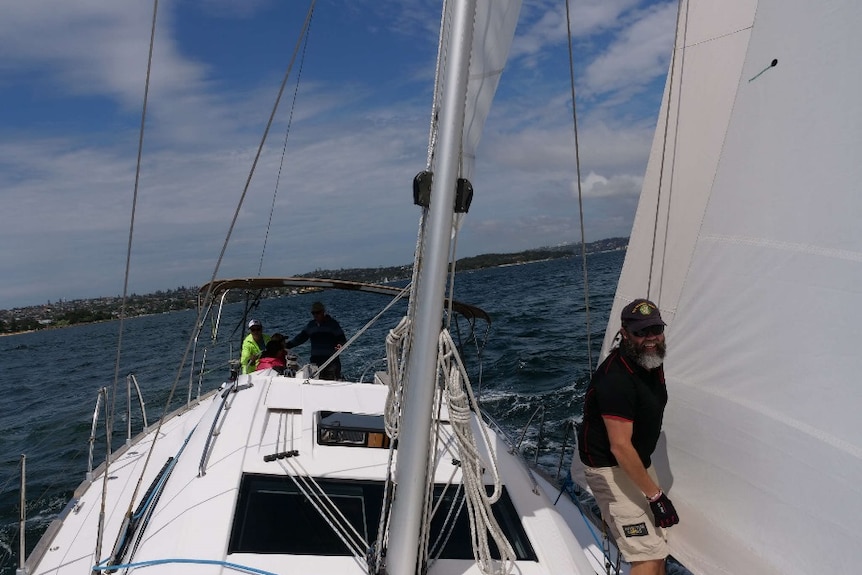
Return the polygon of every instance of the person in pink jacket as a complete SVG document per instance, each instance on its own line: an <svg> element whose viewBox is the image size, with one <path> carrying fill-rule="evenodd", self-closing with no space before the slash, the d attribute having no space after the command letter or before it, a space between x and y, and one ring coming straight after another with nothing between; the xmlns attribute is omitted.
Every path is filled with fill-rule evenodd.
<svg viewBox="0 0 862 575"><path fill-rule="evenodd" d="M286 360L286 356L287 352L282 339L273 338L267 344L258 362L256 370L259 371L265 369L272 369L283 375L287 365Z"/></svg>

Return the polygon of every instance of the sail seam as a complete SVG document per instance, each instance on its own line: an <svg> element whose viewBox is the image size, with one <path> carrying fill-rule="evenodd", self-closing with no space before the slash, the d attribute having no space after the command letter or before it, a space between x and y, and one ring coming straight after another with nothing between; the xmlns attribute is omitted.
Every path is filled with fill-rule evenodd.
<svg viewBox="0 0 862 575"><path fill-rule="evenodd" d="M701 240L705 242L720 243L765 247L770 249L815 255L857 262L862 262L862 252L822 247L814 245L779 241L762 238L713 234L701 236Z"/></svg>
<svg viewBox="0 0 862 575"><path fill-rule="evenodd" d="M749 31L753 29L753 24L730 32L695 42L691 44L686 44L682 47L685 49L697 46L729 37L733 36L740 33Z"/></svg>
<svg viewBox="0 0 862 575"><path fill-rule="evenodd" d="M794 418L789 417L777 410L768 407L756 402L741 399L739 395L714 389L707 389L703 387L681 384L685 386L713 396L718 397L761 414L775 421L781 422L794 429L848 454L857 459L862 459L862 449L827 432Z"/></svg>

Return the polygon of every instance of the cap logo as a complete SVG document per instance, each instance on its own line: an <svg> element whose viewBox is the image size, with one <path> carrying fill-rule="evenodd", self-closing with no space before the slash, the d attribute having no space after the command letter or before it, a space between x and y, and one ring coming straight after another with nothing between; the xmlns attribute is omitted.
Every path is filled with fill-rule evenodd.
<svg viewBox="0 0 862 575"><path fill-rule="evenodd" d="M656 308L648 303L647 302L643 302L636 307L633 311L642 315L647 316L651 315Z"/></svg>

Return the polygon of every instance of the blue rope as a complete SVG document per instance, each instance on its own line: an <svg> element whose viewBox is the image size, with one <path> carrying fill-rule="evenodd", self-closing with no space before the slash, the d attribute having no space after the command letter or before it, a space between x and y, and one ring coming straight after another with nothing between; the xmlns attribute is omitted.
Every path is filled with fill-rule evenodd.
<svg viewBox="0 0 862 575"><path fill-rule="evenodd" d="M142 506L139 514L133 514L132 518L136 519L140 518L150 506L157 495L161 493L168 478L173 470L176 466L180 457L184 451L196 429L197 425L195 426L188 435L174 457L171 463L159 479L157 484L150 494L146 503Z"/></svg>
<svg viewBox="0 0 862 575"><path fill-rule="evenodd" d="M115 570L169 564L185 564L214 565L221 566L249 573L253 573L261 575L278 575L278 574L260 569L229 562L218 560L194 559L187 559L176 558L172 559L164 559L145 561L116 565L106 565L98 564L91 569L94 571L100 571Z"/></svg>
<svg viewBox="0 0 862 575"><path fill-rule="evenodd" d="M147 500L144 505L140 507L140 512L132 514L131 520L138 520L146 514L155 499L156 495L160 494L167 480L189 442L196 429L197 425L195 425L177 452L171 463L161 476L155 488L151 491ZM114 549L122 549L127 538L131 534L127 531L122 534L120 539ZM136 527L135 532L139 531ZM107 562L110 558L105 560Z"/></svg>

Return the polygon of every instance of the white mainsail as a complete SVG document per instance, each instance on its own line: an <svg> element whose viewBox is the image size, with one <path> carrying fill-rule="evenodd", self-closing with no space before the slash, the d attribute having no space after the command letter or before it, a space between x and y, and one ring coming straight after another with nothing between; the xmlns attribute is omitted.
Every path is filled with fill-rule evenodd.
<svg viewBox="0 0 862 575"><path fill-rule="evenodd" d="M677 43L644 187L605 340L605 353L617 329L620 306L645 295L657 301L669 325L666 373L670 399L664 423L665 437L654 460L682 521L670 530L671 552L696 574L855 573L862 558L862 533L856 528L862 509L862 389L857 380L862 361L856 345L862 288L862 194L858 193L862 169L862 77L859 73L861 3L854 0L688 0L681 3Z"/></svg>
<svg viewBox="0 0 862 575"><path fill-rule="evenodd" d="M507 61L521 9L522 0L494 0L477 3L467 89L465 122L463 138L462 162L462 177L469 179L473 176L476 151L500 78Z"/></svg>

